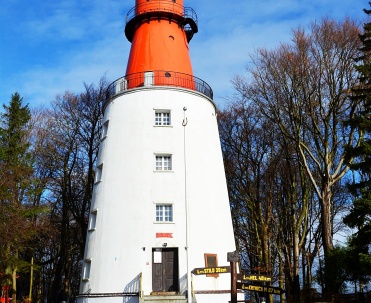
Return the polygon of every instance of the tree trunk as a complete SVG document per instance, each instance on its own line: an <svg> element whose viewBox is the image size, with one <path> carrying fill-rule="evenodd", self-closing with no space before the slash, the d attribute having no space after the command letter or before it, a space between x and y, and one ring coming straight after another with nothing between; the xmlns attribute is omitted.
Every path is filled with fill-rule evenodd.
<svg viewBox="0 0 371 303"><path fill-rule="evenodd" d="M322 236L323 244L323 246L325 255L330 251L333 249L333 236L332 229L331 210L332 202L331 200L332 196L331 189L331 185L329 185L327 181L323 186L322 190L321 209Z"/></svg>
<svg viewBox="0 0 371 303"><path fill-rule="evenodd" d="M299 246L298 241L299 243L298 235L296 231L294 231L293 240L294 241L293 246L293 281L292 294L293 302L300 302L300 289L299 268ZM293 217L294 222L296 222L296 218L294 219Z"/></svg>
<svg viewBox="0 0 371 303"><path fill-rule="evenodd" d="M329 260L328 255L333 249L333 244L331 212L331 208L332 204L331 199L331 190L330 185L326 182L323 187L322 190L321 209L322 238L324 255L324 265L325 269L324 282L324 286L323 294L326 300L331 300L332 296L337 290L332 287L333 282L331 276L332 268L333 264Z"/></svg>
<svg viewBox="0 0 371 303"><path fill-rule="evenodd" d="M30 282L29 295L29 299L31 303L32 300L32 295L33 279L33 269L34 259L32 256L31 260L30 273Z"/></svg>
<svg viewBox="0 0 371 303"><path fill-rule="evenodd" d="M17 268L13 268L12 273L12 302L17 302L17 287L16 282Z"/></svg>

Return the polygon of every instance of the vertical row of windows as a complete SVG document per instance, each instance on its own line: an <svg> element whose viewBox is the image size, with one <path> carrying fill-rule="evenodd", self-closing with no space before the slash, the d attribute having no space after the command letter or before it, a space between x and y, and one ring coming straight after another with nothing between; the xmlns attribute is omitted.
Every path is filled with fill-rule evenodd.
<svg viewBox="0 0 371 303"><path fill-rule="evenodd" d="M83 281L89 281L90 277L91 263L91 259L85 259L83 263L82 278ZM88 231L94 231L96 227L97 213L97 209L95 209L90 212L88 227ZM96 167L95 178L95 183L98 183L102 181L103 163L101 163ZM103 123L102 127L101 140L103 140L107 137L108 133L109 120L108 120Z"/></svg>
<svg viewBox="0 0 371 303"><path fill-rule="evenodd" d="M156 222L173 222L173 204L157 203L156 206ZM156 171L172 171L172 156L169 154L155 154L155 165ZM170 110L155 110L155 126L171 126L171 119Z"/></svg>
<svg viewBox="0 0 371 303"><path fill-rule="evenodd" d="M173 209L171 204L157 204L156 207L156 222L173 222ZM155 167L156 171L172 171L172 156L167 154L155 154ZM155 126L171 126L170 110L155 110ZM102 181L103 163L99 164L96 169L95 183L98 183ZM95 230L97 210L96 210L91 213L89 225L89 230ZM102 140L106 138L108 133L109 119L103 123L102 128Z"/></svg>
<svg viewBox="0 0 371 303"><path fill-rule="evenodd" d="M171 155L156 155L155 158L156 167L156 171L168 171L172 170L172 162ZM155 110L155 126L170 126L171 124L170 114L170 110Z"/></svg>

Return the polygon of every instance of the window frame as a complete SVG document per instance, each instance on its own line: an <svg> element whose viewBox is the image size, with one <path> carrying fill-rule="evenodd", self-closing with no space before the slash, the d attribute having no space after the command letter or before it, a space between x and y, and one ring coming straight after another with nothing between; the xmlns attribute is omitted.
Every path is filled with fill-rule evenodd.
<svg viewBox="0 0 371 303"><path fill-rule="evenodd" d="M165 109L154 109L154 126L157 127L170 127L172 126L171 121L171 110ZM167 115L167 117L164 117L164 115ZM160 115L159 119L158 116L158 115ZM164 123L164 122L168 122L169 123Z"/></svg>
<svg viewBox="0 0 371 303"><path fill-rule="evenodd" d="M103 165L103 164L102 162L101 164L97 165L96 169L96 173L95 180L94 184L98 184L98 183L102 182Z"/></svg>
<svg viewBox="0 0 371 303"><path fill-rule="evenodd" d="M96 230L96 222L98 209L96 208L97 209L93 209L90 214L89 220L89 224L88 231L92 231Z"/></svg>
<svg viewBox="0 0 371 303"><path fill-rule="evenodd" d="M108 135L108 131L109 123L110 120L109 119L107 120L103 123L102 128L101 141L105 139Z"/></svg>
<svg viewBox="0 0 371 303"><path fill-rule="evenodd" d="M218 267L218 256L217 254L209 253L204 253L205 267ZM219 274L217 273L213 274L206 274L206 277L215 277L215 278L219 277ZM215 259L215 263L214 265L214 261Z"/></svg>
<svg viewBox="0 0 371 303"><path fill-rule="evenodd" d="M155 156L155 171L158 172L172 172L173 170L173 159L172 154L160 153L156 153ZM161 158L161 166L157 164L159 164L160 163L159 158ZM167 160L169 161L164 161Z"/></svg>
<svg viewBox="0 0 371 303"><path fill-rule="evenodd" d="M174 222L174 208L173 203L159 202L154 202L155 208L155 221L153 221L157 224L161 224L172 223ZM161 211L161 215L158 215L158 212ZM170 218L170 220L166 221L166 218ZM157 209L161 206L161 210ZM158 218L160 218L163 220L158 220Z"/></svg>
<svg viewBox="0 0 371 303"><path fill-rule="evenodd" d="M84 262L82 277L82 281L88 281L90 280L91 268L91 263L92 259L90 257L89 259L85 259Z"/></svg>

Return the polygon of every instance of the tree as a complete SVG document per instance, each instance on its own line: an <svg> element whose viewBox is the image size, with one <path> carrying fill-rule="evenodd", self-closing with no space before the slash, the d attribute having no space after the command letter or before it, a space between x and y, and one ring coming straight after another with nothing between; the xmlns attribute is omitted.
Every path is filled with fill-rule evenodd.
<svg viewBox="0 0 371 303"><path fill-rule="evenodd" d="M362 53L355 61L360 63L355 67L359 73L360 83L352 88L350 98L355 103L361 105L355 116L346 121L346 125L357 129L360 135L360 140L357 145L348 147L346 151L346 158L352 170L356 175L352 184L349 184L349 189L354 197L354 201L349 213L343 220L348 226L357 230L352 236L349 244L350 248L349 258L351 259L351 263L358 265L351 268L353 280L364 283L371 279L371 259L370 255L371 251L371 39L371 23L364 24L364 33L359 35L362 46L360 49ZM366 14L371 15L371 10L364 9Z"/></svg>
<svg viewBox="0 0 371 303"><path fill-rule="evenodd" d="M47 245L42 253L45 269L52 278L45 282L46 286L45 292L49 302L58 302L58 297L65 296L71 297L78 292L80 273L79 261L83 259L88 218L94 181L94 171L100 139L100 124L102 116L102 105L107 85L103 77L97 87L90 85L85 85L85 91L79 94L68 92L62 95L57 96L51 107L44 112L44 121L39 130L44 136L40 145L47 147L42 149L44 162L50 164L50 174L48 186L48 198L51 208L50 219L56 232L48 240Z"/></svg>
<svg viewBox="0 0 371 303"><path fill-rule="evenodd" d="M1 168L0 175L0 215L1 219L0 232L2 239L0 249L0 271L5 272L6 283L12 285L12 294L13 302L16 302L17 283L16 282L17 272L29 267L28 263L19 256L27 248L27 241L31 238L35 231L32 225L31 219L34 213L32 206L29 199L32 194L32 175L33 171L32 164L33 160L29 151L30 143L28 142L29 128L29 122L31 117L28 105L22 106L22 99L18 93L12 95L9 106L3 105L5 112L1 115L0 138L0 164Z"/></svg>
<svg viewBox="0 0 371 303"><path fill-rule="evenodd" d="M357 82L356 73L351 60L358 54L359 43L358 36L359 30L355 23L348 19L341 22L325 19L318 23L312 23L309 35L302 29L294 30L292 44L284 44L272 51L260 49L252 60L252 66L249 70L252 78L244 83L236 82L236 89L242 94L258 105L261 111L271 122L279 127L280 134L292 143L295 147L293 151L302 164L316 194L321 212L320 219L321 235L325 259L326 272L331 270L331 264L326 262L327 256L333 249L334 220L336 207L334 196L334 190L336 183L342 180L349 168L344 159L344 146L354 144L358 139L352 126L344 128L342 121L347 117L353 115L358 105L348 98L349 91ZM336 286L331 284L331 279L325 279L324 290L328 295L337 291Z"/></svg>
<svg viewBox="0 0 371 303"><path fill-rule="evenodd" d="M280 287L285 288L288 302L297 302L300 298L300 253L307 237L309 207L312 196L304 168L298 161L293 152L294 145L279 134L279 129L266 118L255 104L243 98L230 102L226 108L219 113L219 127L223 153L233 221L238 247L241 257L242 267L245 272L266 273L272 274L281 283ZM283 275L285 275L286 285L283 287Z"/></svg>

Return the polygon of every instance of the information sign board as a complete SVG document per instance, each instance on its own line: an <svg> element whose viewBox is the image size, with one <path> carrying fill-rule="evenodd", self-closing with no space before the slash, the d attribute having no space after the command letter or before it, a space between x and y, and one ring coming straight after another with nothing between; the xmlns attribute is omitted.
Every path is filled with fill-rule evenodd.
<svg viewBox="0 0 371 303"><path fill-rule="evenodd" d="M265 286L249 284L245 283L237 282L237 289L252 291L260 292L265 293L271 294L275 294L279 295L285 291L281 289L281 288L269 286Z"/></svg>
<svg viewBox="0 0 371 303"><path fill-rule="evenodd" d="M214 274L229 273L230 271L230 266L226 266L222 267L214 267L198 268L194 268L192 271L193 274L197 275L210 274Z"/></svg>
<svg viewBox="0 0 371 303"><path fill-rule="evenodd" d="M264 282L271 282L272 280L271 276L262 275L246 274L237 274L237 280L247 281Z"/></svg>

